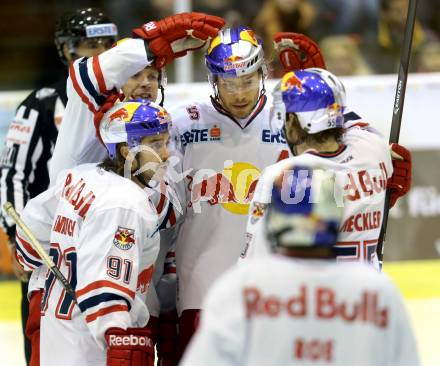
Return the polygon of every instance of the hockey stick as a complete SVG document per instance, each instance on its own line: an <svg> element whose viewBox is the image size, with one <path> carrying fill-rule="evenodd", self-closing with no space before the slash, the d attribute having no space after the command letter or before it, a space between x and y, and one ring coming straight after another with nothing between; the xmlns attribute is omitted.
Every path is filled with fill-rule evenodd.
<svg viewBox="0 0 440 366"><path fill-rule="evenodd" d="M6 212L22 230L30 241L32 247L38 254L44 263L54 275L61 283L63 287L66 291L72 298L76 303L76 298L75 293L69 282L60 271L46 252L41 245L38 240L33 234L20 217L10 202L6 202L3 207Z"/></svg>
<svg viewBox="0 0 440 366"><path fill-rule="evenodd" d="M399 139L401 123L406 87L411 48L412 44L413 34L416 15L417 4L417 0L409 0L408 9L408 13L405 27L405 31L400 61L393 112L391 128L389 140L390 143L398 143ZM384 215L376 252L378 256L380 267L382 268L383 261L384 245L388 220L388 215L390 207L390 200L391 194L390 190L387 190L385 199L384 210Z"/></svg>

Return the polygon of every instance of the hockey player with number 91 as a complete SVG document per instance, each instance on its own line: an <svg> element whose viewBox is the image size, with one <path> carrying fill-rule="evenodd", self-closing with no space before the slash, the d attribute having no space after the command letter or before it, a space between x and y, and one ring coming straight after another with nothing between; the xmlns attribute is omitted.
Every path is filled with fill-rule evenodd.
<svg viewBox="0 0 440 366"><path fill-rule="evenodd" d="M386 275L379 273L364 263L336 263L334 250L343 213L334 195L336 178L334 172L330 173L316 161L307 165L290 165L276 177L266 215L261 220L264 227L264 234L271 245L270 253L266 257L250 260L228 271L214 284L205 301L199 329L180 366L226 365L316 365L339 366L353 365L370 366L416 366L420 364L414 335L401 295ZM295 203L286 200L293 192L299 195Z"/></svg>
<svg viewBox="0 0 440 366"><path fill-rule="evenodd" d="M146 100L141 99L117 104L103 115L99 128L99 135L107 149L109 157L100 164L84 164L60 173L54 186L28 202L22 214L23 220L43 244L64 276L68 279L76 294L76 299L71 298L51 273L47 273L42 308L40 347L40 364L47 366L54 365L137 366L154 364L154 346L150 329L144 328L149 320L149 313L145 302L159 248L159 229L160 218L150 198L152 191L148 186L151 179L159 181L166 168L164 163L168 158L170 115L161 107ZM26 270L33 270L41 265L40 257L31 247L22 231L17 230L19 260Z"/></svg>

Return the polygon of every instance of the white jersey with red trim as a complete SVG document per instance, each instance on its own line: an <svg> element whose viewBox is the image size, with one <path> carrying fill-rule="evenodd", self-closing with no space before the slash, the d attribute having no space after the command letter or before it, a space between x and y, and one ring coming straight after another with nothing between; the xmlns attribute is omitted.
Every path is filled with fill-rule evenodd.
<svg viewBox="0 0 440 366"><path fill-rule="evenodd" d="M186 309L200 309L202 300L213 281L228 268L236 262L241 251L248 209L260 172L267 166L289 155L281 128L277 129L270 125L271 117L270 105L266 105L267 99L264 95L259 101L250 116L245 120L236 120L229 116L212 100L200 101L172 111L174 137L180 147L179 154L182 160L182 169L187 205L187 212L176 243L176 252L178 287L178 309L179 313Z"/></svg>
<svg viewBox="0 0 440 366"><path fill-rule="evenodd" d="M47 273L42 307L40 353L42 365L106 365L106 344L104 336L106 330L112 327L126 328L131 327L142 327L146 325L149 315L145 302L147 292L153 273L153 267L159 251L158 215L146 192L131 181L99 167L95 164L85 164L61 173L55 185L29 202L22 215L23 219L46 247L55 264L69 281L76 293L77 305L51 273ZM38 267L41 261L37 253L31 248L22 231L17 230L19 260L28 270Z"/></svg>
<svg viewBox="0 0 440 366"><path fill-rule="evenodd" d="M289 169L293 166L313 166L317 165L336 172L338 181L344 190L340 201L344 206L344 214L336 247L338 260L363 261L372 262L378 268L376 249L382 222L386 189L386 183L393 173L393 169L388 145L384 139L376 133L369 130L366 124L359 125L354 124L346 130L344 134L343 143L338 151L332 154L319 154L311 150L301 155L290 158L269 167L264 171L256 189L248 219L245 246L240 258L263 255L267 255L270 251L270 247L265 235L262 222L266 205L270 203L274 179L285 169Z"/></svg>
<svg viewBox="0 0 440 366"><path fill-rule="evenodd" d="M98 141L93 119L96 112L105 100L111 90L118 90L132 76L151 64L147 58L144 40L138 39L127 39L120 42L114 47L96 56L81 59L76 61L70 66L67 87L68 102L65 114L66 125L60 129L51 164L50 173L52 184L61 170L74 167L81 164L101 162L108 154L104 146ZM164 238L156 267L155 278L161 274L166 253L171 243L164 240L173 233L173 228L183 217L183 211L174 187L162 181L158 189L149 189L149 197L156 207L159 215L161 234ZM154 290L149 292L148 299L148 307L153 315L158 316L159 312L159 301ZM30 292L38 287L37 273L32 278ZM175 298L174 293L169 296Z"/></svg>
<svg viewBox="0 0 440 366"><path fill-rule="evenodd" d="M255 365L312 365L343 366L347 365L370 366L420 366L415 338L402 297L387 276L376 271L362 263L338 263L322 260L300 260L282 256L271 255L267 257L248 261L230 271L215 283L206 299L201 316L200 326L182 361L181 366L214 365L218 366Z"/></svg>

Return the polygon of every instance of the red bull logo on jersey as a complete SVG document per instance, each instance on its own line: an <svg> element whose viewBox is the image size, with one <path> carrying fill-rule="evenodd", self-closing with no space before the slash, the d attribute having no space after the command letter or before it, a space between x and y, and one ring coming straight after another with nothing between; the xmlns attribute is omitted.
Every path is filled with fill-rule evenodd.
<svg viewBox="0 0 440 366"><path fill-rule="evenodd" d="M337 289L326 287L309 288L303 284L296 292L285 296L276 296L263 293L261 289L254 287L248 287L243 290L243 298L245 305L247 319L258 317L267 317L271 318L282 317L302 318L307 317L312 317L318 320L326 321L335 320L342 323L355 324L369 324L381 328L387 328L389 321L389 308L379 304L380 296L377 292L366 290L347 299L340 295Z"/></svg>
<svg viewBox="0 0 440 366"><path fill-rule="evenodd" d="M201 203L205 202L212 206L215 205L221 205L223 209L238 215L247 215L250 203L253 197L260 174L260 170L248 162L242 162L232 163L226 165L223 171L219 173L212 170L204 169L199 170L193 175L187 175L188 187L190 194L190 203L187 205L197 213L201 213Z"/></svg>
<svg viewBox="0 0 440 366"><path fill-rule="evenodd" d="M114 245L118 248L122 250L127 250L131 248L135 243L135 238L134 236L135 230L126 228L119 226L115 234L113 241Z"/></svg>

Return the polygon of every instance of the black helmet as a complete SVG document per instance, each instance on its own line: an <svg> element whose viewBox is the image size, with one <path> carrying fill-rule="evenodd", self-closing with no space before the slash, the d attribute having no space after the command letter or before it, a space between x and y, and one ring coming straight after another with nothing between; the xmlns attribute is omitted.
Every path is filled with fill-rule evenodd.
<svg viewBox="0 0 440 366"><path fill-rule="evenodd" d="M60 57L65 64L67 61L63 53L63 45L67 44L69 52L74 57L76 53L76 47L80 40L88 38L108 38L112 43L115 42L118 34L117 28L115 24L111 22L107 15L99 8L84 8L64 14L59 20L56 25L55 34L55 43Z"/></svg>

